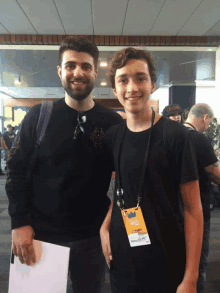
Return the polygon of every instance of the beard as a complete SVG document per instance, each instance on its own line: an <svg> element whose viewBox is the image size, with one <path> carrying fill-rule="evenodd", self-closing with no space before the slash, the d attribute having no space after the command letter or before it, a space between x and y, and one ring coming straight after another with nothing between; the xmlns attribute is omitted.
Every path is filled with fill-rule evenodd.
<svg viewBox="0 0 220 293"><path fill-rule="evenodd" d="M64 89L69 96L73 99L77 101L80 101L86 99L89 95L93 89L94 87L95 82L96 81L87 79L88 80L83 80L85 83L86 81L85 86L84 85L81 89L77 88L79 89L73 87L72 82L71 82L67 80L62 80L62 84ZM77 81L83 81L81 80L74 80Z"/></svg>

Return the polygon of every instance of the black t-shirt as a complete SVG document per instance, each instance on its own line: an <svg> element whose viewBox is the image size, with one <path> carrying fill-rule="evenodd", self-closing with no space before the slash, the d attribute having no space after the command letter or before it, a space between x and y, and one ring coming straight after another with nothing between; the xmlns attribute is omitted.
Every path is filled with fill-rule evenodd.
<svg viewBox="0 0 220 293"><path fill-rule="evenodd" d="M153 127L149 153L146 170L144 187L143 198L140 204L151 241L150 245L135 247L130 247L119 207L117 205L117 196L115 192L110 231L110 239L113 258L111 269L124 276L144 286L148 284L152 289L164 276L164 268L166 268L167 280L170 280L170 288L175 288L182 280L185 269L185 241L183 219L180 206L179 185L191 181L198 180L194 150L192 146L190 134L183 126L178 123L171 120L167 122L166 136L167 134L167 143L171 157L167 155L163 134L164 121L168 118L162 117ZM149 129L141 132L132 132L126 127L125 139L123 144L121 160L121 166L122 186L124 193L125 208L133 207L137 205L137 191L139 187L142 167L150 130ZM111 127L106 134L106 140L110 150L114 157L116 169L116 189L118 187L117 160L120 142L122 135L122 126L120 125L115 136L116 127ZM115 141L115 146L113 152L113 141Z"/></svg>
<svg viewBox="0 0 220 293"><path fill-rule="evenodd" d="M204 168L218 161L211 144L207 137L203 134L197 131L187 127L189 130L192 137L196 155L197 165L199 178L199 182L201 198L203 208L204 218L209 219L210 217L210 210L209 206L210 200L210 195L211 181L209 178L208 174L205 170Z"/></svg>
<svg viewBox="0 0 220 293"><path fill-rule="evenodd" d="M107 195L113 167L110 155L104 139L104 133L113 125L120 123L122 119L118 114L97 104L91 109L85 112L86 122L81 124L85 131L84 136L76 140L73 139L74 131L77 124L77 111L71 108L62 99L54 102L53 110L45 136L40 146L36 168L33 174L31 189L28 193L26 178L26 173L36 139L36 125L39 117L40 105L34 106L29 112L25 118L20 131L20 147L9 162L9 178L7 182L6 189L9 200L9 213L12 218L12 229L24 225L32 225L38 238L47 241L68 241L98 235L100 227L106 215L110 202Z"/></svg>
<svg viewBox="0 0 220 293"><path fill-rule="evenodd" d="M3 138L9 150L11 149L13 142L15 138L15 136L16 136L14 131L8 132L10 131L5 131L7 132L3 133Z"/></svg>

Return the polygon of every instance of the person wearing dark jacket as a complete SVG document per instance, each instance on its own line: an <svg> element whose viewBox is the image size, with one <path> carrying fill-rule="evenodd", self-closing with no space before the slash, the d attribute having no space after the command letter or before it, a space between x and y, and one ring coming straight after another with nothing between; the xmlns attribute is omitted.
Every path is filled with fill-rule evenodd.
<svg viewBox="0 0 220 293"><path fill-rule="evenodd" d="M3 136L1 132L0 133L0 175L5 175L2 170L1 163L1 151L3 150L2 137Z"/></svg>
<svg viewBox="0 0 220 293"><path fill-rule="evenodd" d="M200 193L203 210L204 220L204 225L203 242L200 261L199 270L199 276L197 286L197 293L202 293L204 288L204 284L206 277L206 268L208 261L209 246L210 224L210 204L211 182L212 181L218 185L220 182L220 165L209 140L203 133L203 132L207 130L213 118L213 112L209 105L204 103L200 103L195 105L191 108L187 119L183 125L188 128L192 137L196 155L197 164L199 179Z"/></svg>
<svg viewBox="0 0 220 293"><path fill-rule="evenodd" d="M8 162L10 157L10 151L14 140L16 136L15 131L14 133L13 128L11 124L8 124L7 127L7 131L3 133L2 140L1 138L2 145L5 151L5 156L6 166L6 170L8 166Z"/></svg>
<svg viewBox="0 0 220 293"><path fill-rule="evenodd" d="M9 201L9 212L12 224L12 247L15 255L19 257L20 261L28 265L36 261L33 246L33 239L40 240L70 247L69 271L74 292L87 293L101 293L105 275L105 264L100 241L99 230L110 205L110 200L107 195L113 168L113 164L104 140L104 135L110 126L120 123L122 119L118 114L94 102L91 95L97 75L98 49L95 44L84 38L67 37L62 43L59 52L60 63L57 68L60 79L65 90L65 98L56 100L53 105L52 113L45 136L40 146L36 167L33 173L31 183L27 182L26 174L36 141L36 127L41 106L37 105L31 108L24 119L19 132L20 138L19 146L9 161L9 173L6 185L6 190Z"/></svg>

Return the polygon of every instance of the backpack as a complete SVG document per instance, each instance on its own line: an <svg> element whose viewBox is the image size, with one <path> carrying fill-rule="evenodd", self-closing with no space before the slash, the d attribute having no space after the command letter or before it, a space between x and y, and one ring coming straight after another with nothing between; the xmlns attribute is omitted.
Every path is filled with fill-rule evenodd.
<svg viewBox="0 0 220 293"><path fill-rule="evenodd" d="M46 101L44 100L41 105L41 107L38 122L36 128L37 139L36 140L34 146L34 150L31 158L30 163L27 170L27 175L26 177L28 181L31 181L31 178L33 173L36 166L40 145L45 135L47 127L49 123L53 108L53 102L51 101Z"/></svg>

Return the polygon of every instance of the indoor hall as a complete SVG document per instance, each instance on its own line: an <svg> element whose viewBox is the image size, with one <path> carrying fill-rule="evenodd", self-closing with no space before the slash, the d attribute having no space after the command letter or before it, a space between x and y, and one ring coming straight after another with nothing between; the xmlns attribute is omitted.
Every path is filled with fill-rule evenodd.
<svg viewBox="0 0 220 293"><path fill-rule="evenodd" d="M114 54L122 48L130 46L150 50L153 54L157 69L157 79L156 90L151 96L150 103L156 112L161 113L165 106L172 104L178 104L186 110L196 103L207 103L212 107L217 121L215 127L220 123L219 99L220 91L220 5L218 0L173 1L169 0L154 1L142 0L138 1L128 0L113 1L85 0L75 1L67 0L63 1L53 0L40 1L20 0L2 0L0 14L0 129L3 134L8 123L17 130L21 121L31 107L45 100L56 100L64 97L64 91L57 74L58 56L59 45L66 36L83 36L90 39L98 46L100 53L98 65L99 71L92 94L93 99L98 103L115 111L124 110L114 95L106 75L108 63ZM205 287L205 293L216 293L220 291L219 265L220 241L220 210L217 204L211 215L211 228L209 262ZM5 176L1 176L0 228L1 232L0 243L1 250L0 275L0 289L2 293L7 292L9 263L11 246L10 239L10 218L7 212L8 201L4 190ZM110 292L109 275L106 266L106 293ZM216 148L219 138L213 134ZM4 156L2 150L2 166L4 166ZM112 185L108 192L112 196ZM68 282L68 293L72 290Z"/></svg>

